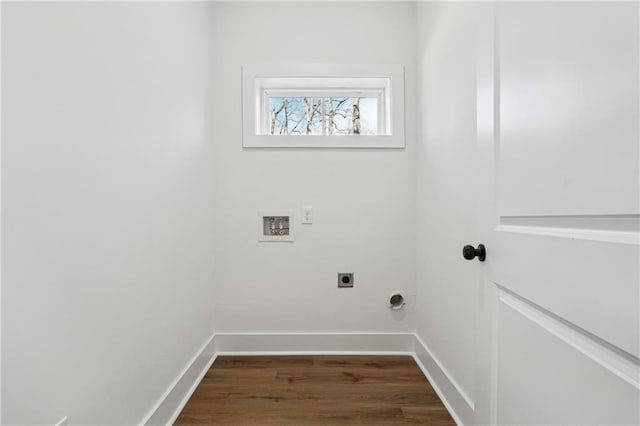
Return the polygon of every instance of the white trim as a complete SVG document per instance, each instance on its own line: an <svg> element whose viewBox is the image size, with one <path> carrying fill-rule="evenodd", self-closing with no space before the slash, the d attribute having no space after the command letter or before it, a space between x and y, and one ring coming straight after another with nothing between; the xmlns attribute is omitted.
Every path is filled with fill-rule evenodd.
<svg viewBox="0 0 640 426"><path fill-rule="evenodd" d="M255 354L266 355L289 354L314 354L318 355L329 354L335 354L352 355L357 354L398 355L402 354L407 355L413 353L413 333L221 333L216 335L215 345L218 354L231 354L238 355Z"/></svg>
<svg viewBox="0 0 640 426"><path fill-rule="evenodd" d="M3 210L2 209L2 192L1 188L3 187L1 180L2 172L1 174L2 154L2 140L0 136L0 224L2 223ZM2 358L1 354L3 353L2 349L1 326L1 319L0 322L0 383L2 383ZM2 15L2 6L0 3L0 58L2 58ZM2 306L2 271L2 262L0 261L0 307ZM2 386L0 386L0 423L2 418ZM0 100L0 134L2 136L2 102ZM2 226L0 225L0 259L2 258ZM2 99L2 68L0 65L0 99ZM3 318L0 308L0 319Z"/></svg>
<svg viewBox="0 0 640 426"><path fill-rule="evenodd" d="M313 350L311 351L224 351L216 353L216 356L309 356L313 355L322 356L385 356L414 356L414 353L410 351L380 351L376 350L372 351L367 350L351 351L336 350L332 351L323 351Z"/></svg>
<svg viewBox="0 0 640 426"><path fill-rule="evenodd" d="M417 334L415 334L415 351L413 355L416 362L457 424L462 425L474 423L474 402L458 384Z"/></svg>
<svg viewBox="0 0 640 426"><path fill-rule="evenodd" d="M68 424L68 416L65 416L59 421L54 425L56 426L67 426Z"/></svg>
<svg viewBox="0 0 640 426"><path fill-rule="evenodd" d="M282 335L291 336L353 336L396 336L400 335L407 336L414 336L415 332L403 332L399 331L395 332L344 332L340 331L332 332L319 332L315 331L307 332L298 332L276 331L272 332L254 331L230 331L228 332L222 332L216 333L216 336L250 336L254 335L269 336L278 336Z"/></svg>
<svg viewBox="0 0 640 426"><path fill-rule="evenodd" d="M597 230L566 228L545 227L531 226L508 225L499 225L493 230L497 232L504 232L534 235L552 237L584 240L634 245L640 245L640 236L639 232L627 231Z"/></svg>
<svg viewBox="0 0 640 426"><path fill-rule="evenodd" d="M154 406L139 424L144 425L168 425L173 424L195 390L215 360L217 356L214 349L214 333L189 362L172 383Z"/></svg>
<svg viewBox="0 0 640 426"><path fill-rule="evenodd" d="M637 363L630 359L633 355L625 356L610 348L553 317L545 312L522 300L500 286L499 298L501 302L529 320L587 357L627 383L640 390L640 374Z"/></svg>
<svg viewBox="0 0 640 426"><path fill-rule="evenodd" d="M359 64L355 65L343 64L250 64L242 66L242 112L243 148L401 148L405 148L404 69L403 65L381 64ZM382 135L270 135L260 134L260 128L264 126L258 113L264 104L264 89L275 89L273 80L289 79L293 81L304 79L334 79L342 81L353 79L379 81L386 80L389 87L374 87L386 92L382 98L387 105L383 115L387 125ZM271 85L263 87L260 82L268 83ZM314 82L314 87L319 83Z"/></svg>
<svg viewBox="0 0 640 426"><path fill-rule="evenodd" d="M335 3L337 0L177 0L181 2L206 3L272 3L276 2L283 3ZM406 3L410 4L419 3L466 3L470 0L339 0L345 3ZM122 0L65 0L65 2L72 3L111 3L122 2ZM59 3L61 0L12 0L12 2L19 3ZM137 0L141 3L171 3L176 2L176 0ZM568 3L575 3L584 2L588 3L601 2L604 0L564 0ZM506 2L514 2L512 3L531 1L529 0L503 0ZM490 3L496 0L474 0L479 3ZM622 2L635 2L638 0L619 0Z"/></svg>

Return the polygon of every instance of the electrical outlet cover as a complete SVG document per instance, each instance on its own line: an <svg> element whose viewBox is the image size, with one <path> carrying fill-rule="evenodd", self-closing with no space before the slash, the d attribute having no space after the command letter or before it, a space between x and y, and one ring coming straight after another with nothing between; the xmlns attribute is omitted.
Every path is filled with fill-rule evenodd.
<svg viewBox="0 0 640 426"><path fill-rule="evenodd" d="M303 206L302 209L302 224L312 224L313 222L313 207L311 206Z"/></svg>

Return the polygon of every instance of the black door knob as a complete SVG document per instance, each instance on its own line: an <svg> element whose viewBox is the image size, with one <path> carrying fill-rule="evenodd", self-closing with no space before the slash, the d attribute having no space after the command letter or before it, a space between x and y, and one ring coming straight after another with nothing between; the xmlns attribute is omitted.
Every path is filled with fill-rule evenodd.
<svg viewBox="0 0 640 426"><path fill-rule="evenodd" d="M463 248L463 257L468 260L471 260L477 257L479 261L484 261L486 257L486 250L484 244L479 244L477 249L470 245L465 245Z"/></svg>

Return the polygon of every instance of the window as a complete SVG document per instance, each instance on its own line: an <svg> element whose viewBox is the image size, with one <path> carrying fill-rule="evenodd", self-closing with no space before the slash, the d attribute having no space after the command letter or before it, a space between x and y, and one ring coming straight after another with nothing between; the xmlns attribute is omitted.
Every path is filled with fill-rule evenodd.
<svg viewBox="0 0 640 426"><path fill-rule="evenodd" d="M401 66L303 65L263 65L243 67L243 146L250 148L262 147L361 148L373 147L382 148L404 148L404 121L403 70Z"/></svg>
<svg viewBox="0 0 640 426"><path fill-rule="evenodd" d="M378 126L383 123L379 118L380 93L335 93L331 94L309 93L286 94L275 92L265 92L265 109L262 113L266 120L263 134L278 135L375 135L384 134L384 130Z"/></svg>

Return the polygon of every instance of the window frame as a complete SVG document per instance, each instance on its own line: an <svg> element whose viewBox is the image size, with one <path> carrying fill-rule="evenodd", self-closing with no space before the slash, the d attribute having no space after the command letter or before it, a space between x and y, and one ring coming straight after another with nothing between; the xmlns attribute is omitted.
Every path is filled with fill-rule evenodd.
<svg viewBox="0 0 640 426"><path fill-rule="evenodd" d="M400 148L405 148L404 98L404 69L402 65L371 65L270 64L266 65L243 65L242 72L243 148ZM353 97L359 95L378 98L378 135L274 135L266 134L269 128L267 111L269 97L280 97L284 95L294 95L288 97L300 97L304 94L314 93L319 97L329 97L334 94L344 97Z"/></svg>

